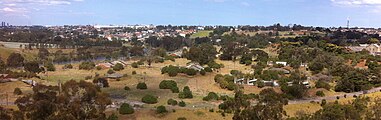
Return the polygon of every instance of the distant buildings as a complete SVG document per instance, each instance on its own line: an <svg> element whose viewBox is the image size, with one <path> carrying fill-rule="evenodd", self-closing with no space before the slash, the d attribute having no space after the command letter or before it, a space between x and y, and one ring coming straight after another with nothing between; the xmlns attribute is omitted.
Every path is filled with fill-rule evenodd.
<svg viewBox="0 0 381 120"><path fill-rule="evenodd" d="M354 52L359 52L365 50L370 51L368 52L372 55L381 55L381 46L378 44L361 44L358 46L347 46L346 49L347 49Z"/></svg>

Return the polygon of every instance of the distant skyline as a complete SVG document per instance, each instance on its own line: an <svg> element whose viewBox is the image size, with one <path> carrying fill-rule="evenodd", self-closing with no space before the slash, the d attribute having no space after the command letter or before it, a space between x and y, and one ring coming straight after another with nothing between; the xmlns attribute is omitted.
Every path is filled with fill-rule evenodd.
<svg viewBox="0 0 381 120"><path fill-rule="evenodd" d="M307 26L338 27L346 27L347 19L350 18L350 27L372 27L381 28L381 0L0 0L0 20L15 25L95 25L93 24L107 25L111 24L116 25L141 24L170 25L260 25L266 26L281 23L282 25L295 24L299 24Z"/></svg>

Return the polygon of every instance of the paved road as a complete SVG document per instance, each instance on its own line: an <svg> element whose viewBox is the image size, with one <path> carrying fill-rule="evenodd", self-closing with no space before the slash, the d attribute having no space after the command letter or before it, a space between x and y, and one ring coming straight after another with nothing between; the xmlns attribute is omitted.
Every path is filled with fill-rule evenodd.
<svg viewBox="0 0 381 120"><path fill-rule="evenodd" d="M353 97L354 95L359 96L365 94L373 93L378 92L380 92L381 88L381 87L376 87L378 88L375 88L368 90L365 92L365 91L349 93L343 93L338 95L332 96L322 97L312 98L308 98L296 100L291 100L287 103L290 104L297 104L308 103L312 101L319 102L321 102L323 99L328 100L335 100L338 98L336 97L344 98L344 94L345 95L348 97Z"/></svg>

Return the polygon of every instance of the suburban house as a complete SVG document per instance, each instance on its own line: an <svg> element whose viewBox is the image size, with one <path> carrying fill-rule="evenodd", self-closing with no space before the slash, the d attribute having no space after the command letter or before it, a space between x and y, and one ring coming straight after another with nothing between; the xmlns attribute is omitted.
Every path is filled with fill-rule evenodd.
<svg viewBox="0 0 381 120"><path fill-rule="evenodd" d="M284 62L278 61L274 63L276 64L280 64L284 66L287 66L287 62Z"/></svg>
<svg viewBox="0 0 381 120"><path fill-rule="evenodd" d="M272 81L263 81L265 86L269 86L278 87L279 85L280 84L275 81L271 80Z"/></svg>
<svg viewBox="0 0 381 120"><path fill-rule="evenodd" d="M381 46L378 44L361 44L358 46L347 46L346 49L347 49L354 52L359 52L365 50L370 51L368 52L372 55L381 55Z"/></svg>
<svg viewBox="0 0 381 120"><path fill-rule="evenodd" d="M36 81L32 80L22 80L23 83L24 81L24 83L32 86L36 86L38 83Z"/></svg>

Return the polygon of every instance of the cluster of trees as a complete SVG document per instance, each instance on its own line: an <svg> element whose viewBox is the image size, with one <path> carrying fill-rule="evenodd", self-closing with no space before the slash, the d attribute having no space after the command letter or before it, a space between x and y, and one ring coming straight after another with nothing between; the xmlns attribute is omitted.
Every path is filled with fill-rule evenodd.
<svg viewBox="0 0 381 120"><path fill-rule="evenodd" d="M217 74L214 78L215 82L219 84L221 88L230 90L234 90L238 87L237 86L234 82L234 76L229 75L227 74L228 75Z"/></svg>
<svg viewBox="0 0 381 120"><path fill-rule="evenodd" d="M179 89L176 82L172 80L162 80L164 81L160 82L159 87L161 89L169 89L173 92L171 93L179 93Z"/></svg>
<svg viewBox="0 0 381 120"><path fill-rule="evenodd" d="M74 81L69 81L64 83L61 88L57 86L52 86L38 85L33 88L33 93L28 94L21 97L16 100L15 103L18 107L19 110L13 112L13 119L39 119L43 120L48 119L105 119L107 118L104 112L106 110L106 106L111 104L108 94L102 92L99 87L87 82L83 81L78 82Z"/></svg>
<svg viewBox="0 0 381 120"><path fill-rule="evenodd" d="M216 49L213 45L208 43L206 43L202 44L193 46L189 50L184 50L183 52L183 56L189 60L193 61L191 62L196 62L202 65L208 64L209 62L213 62L215 60L217 53Z"/></svg>
<svg viewBox="0 0 381 120"><path fill-rule="evenodd" d="M254 95L249 95L245 94L244 95L242 91L236 91L235 94L234 98L227 97L222 104L219 105L219 109L223 110L222 114L226 113L230 113L232 112L234 114L233 119L236 120L250 119L251 120L276 120L283 119L286 115L286 113L283 108L284 105L287 105L288 102L286 98L285 98L280 94L276 92L272 89L263 89L258 96ZM253 105L249 102L253 100L257 101L255 105Z"/></svg>
<svg viewBox="0 0 381 120"><path fill-rule="evenodd" d="M188 86L186 86L183 88L183 92L182 90L178 95L179 98L184 99L188 99L193 98L193 96L192 92Z"/></svg>
<svg viewBox="0 0 381 120"><path fill-rule="evenodd" d="M188 75L191 76L197 75L198 71L193 69L189 69L185 67L181 67L169 65L170 66L166 66L161 69L161 73L164 74L169 73L167 74L171 77L177 76L178 73L183 73Z"/></svg>

